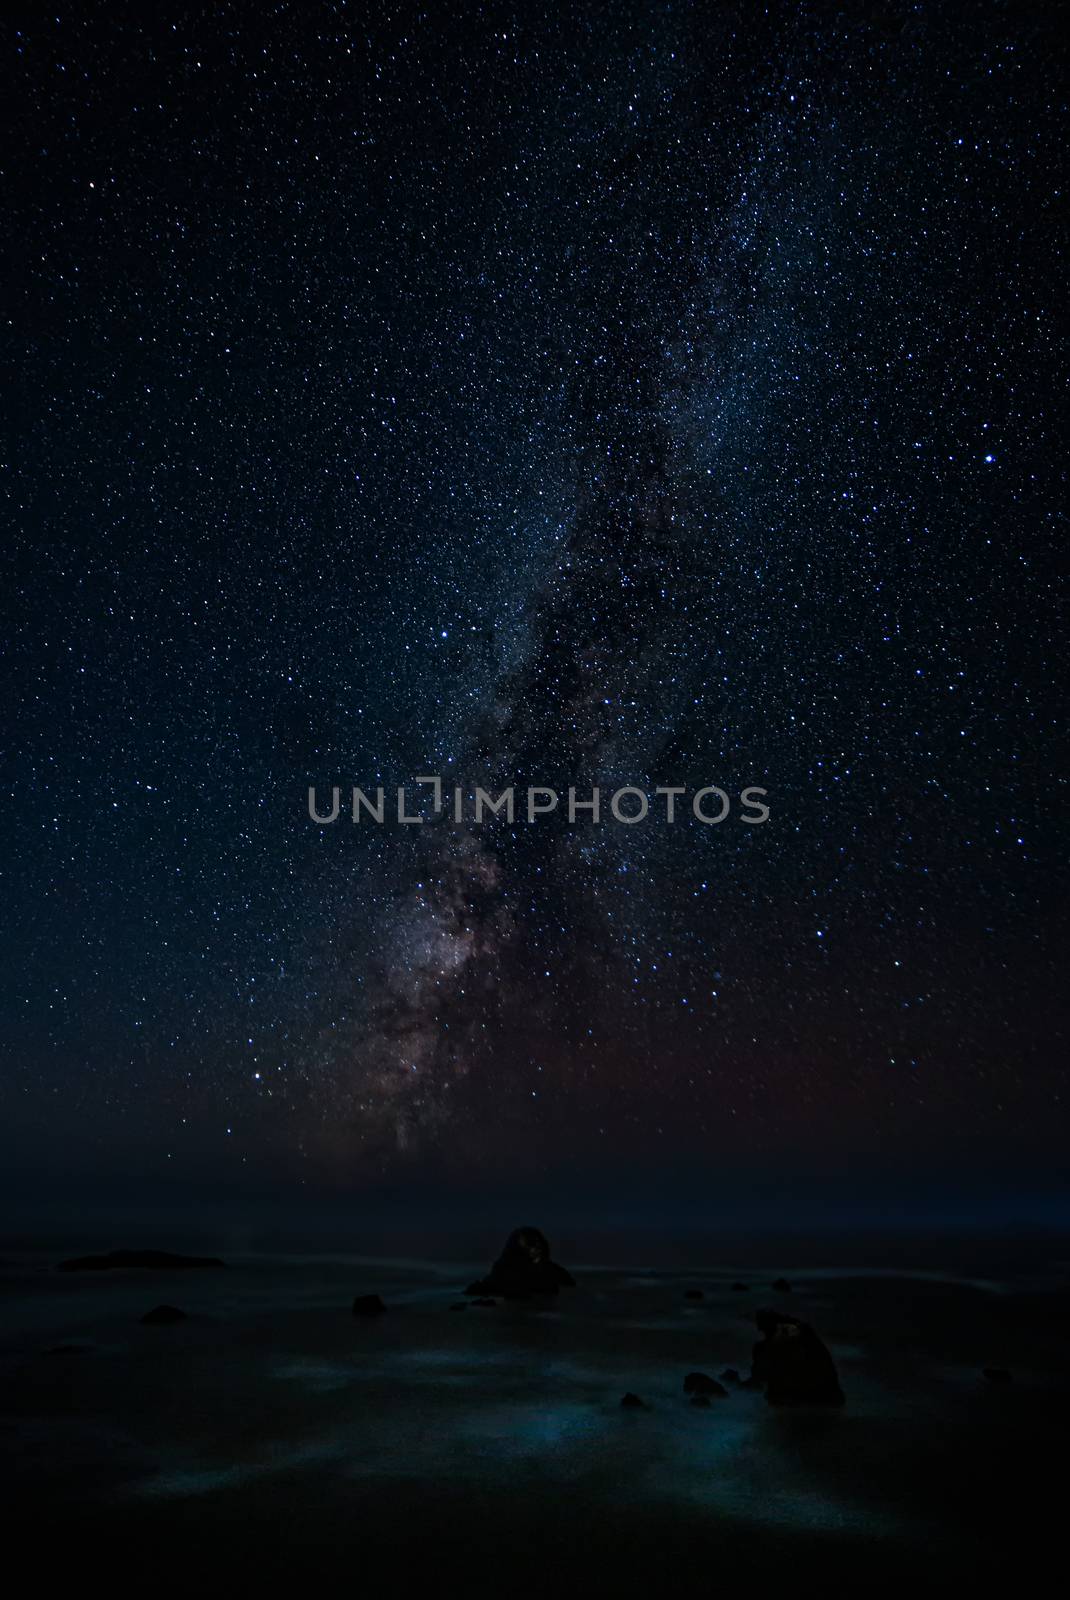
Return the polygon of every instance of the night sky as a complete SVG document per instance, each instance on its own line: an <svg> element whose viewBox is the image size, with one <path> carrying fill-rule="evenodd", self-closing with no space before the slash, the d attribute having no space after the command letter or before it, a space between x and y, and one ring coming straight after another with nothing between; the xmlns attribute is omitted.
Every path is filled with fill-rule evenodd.
<svg viewBox="0 0 1070 1600"><path fill-rule="evenodd" d="M1061 532L1058 10L1029 5L310 4L38 7L6 25L4 342L13 415L4 465L1 1165L26 1193L62 1181L186 1188L496 1194L512 1183L614 1195L836 1176L846 1208L879 1191L894 1211L934 1191L1011 1214L1065 1178L1065 923L1060 911L1057 579ZM768 824L665 822L661 801L642 824L352 825L345 796L437 772L450 784L599 786L767 788ZM343 787L342 820L317 827L306 799Z"/></svg>

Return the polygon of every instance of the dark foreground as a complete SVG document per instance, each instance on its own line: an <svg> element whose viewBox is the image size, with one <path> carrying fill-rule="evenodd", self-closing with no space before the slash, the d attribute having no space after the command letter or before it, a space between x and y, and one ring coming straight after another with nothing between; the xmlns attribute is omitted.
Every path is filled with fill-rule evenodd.
<svg viewBox="0 0 1070 1600"><path fill-rule="evenodd" d="M94 1571L152 1586L163 1580L397 1582L418 1574L446 1587L492 1579L515 1589L668 1589L685 1582L928 1579L1004 1571L1023 1579L1045 1541L1062 1533L1063 1456L1067 1441L1070 1275L1057 1250L1018 1271L791 1269L791 1294L770 1289L784 1268L776 1259L662 1274L569 1264L579 1283L548 1301L450 1309L486 1262L429 1263L347 1258L232 1258L226 1271L56 1272L56 1258L16 1257L0 1273L0 1446L9 1564L25 1549L36 1577ZM848 1401L842 1409L777 1409L745 1389L694 1408L682 1388L688 1371L749 1370L755 1309L774 1303L816 1325L832 1351ZM140 1317L162 1302L187 1311L186 1321L144 1325ZM353 1317L350 1303L357 1293L382 1295L384 1315ZM983 1367L1009 1368L1010 1383L986 1381ZM641 1396L645 1409L621 1409L626 1390Z"/></svg>

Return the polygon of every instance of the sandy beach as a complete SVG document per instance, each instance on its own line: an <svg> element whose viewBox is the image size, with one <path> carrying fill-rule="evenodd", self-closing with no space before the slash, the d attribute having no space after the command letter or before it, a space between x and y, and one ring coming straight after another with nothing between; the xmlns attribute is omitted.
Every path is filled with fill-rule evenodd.
<svg viewBox="0 0 1070 1600"><path fill-rule="evenodd" d="M472 1306L458 1293L487 1263L334 1256L242 1256L218 1271L57 1273L55 1260L24 1252L4 1267L0 1449L15 1534L58 1567L99 1557L193 1573L339 1577L371 1572L570 1579L596 1583L662 1582L693 1568L709 1575L963 1573L1013 1550L1022 1525L1040 1533L1058 1481L1045 1472L1066 1437L1067 1391L1063 1338L1069 1297L1060 1260L1039 1255L1016 1278L924 1269L791 1266L790 1291L773 1292L782 1261L697 1265L687 1272L573 1263L578 1285L544 1301ZM835 1359L848 1403L840 1410L771 1407L762 1394L732 1387L707 1407L692 1406L682 1384L690 1370L749 1372L755 1307L781 1304L819 1329ZM353 1296L379 1293L388 1310L374 1319L351 1314ZM161 1303L187 1313L175 1326L144 1325L140 1317ZM982 1376L993 1365L1013 1373L1007 1384ZM622 1410L623 1393L637 1393L644 1407Z"/></svg>

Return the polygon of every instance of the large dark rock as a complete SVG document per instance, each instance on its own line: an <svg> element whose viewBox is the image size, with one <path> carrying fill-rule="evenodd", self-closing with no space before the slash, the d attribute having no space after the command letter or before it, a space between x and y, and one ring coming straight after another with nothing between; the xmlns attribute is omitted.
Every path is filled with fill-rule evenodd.
<svg viewBox="0 0 1070 1600"><path fill-rule="evenodd" d="M469 1295L497 1295L507 1298L523 1298L532 1295L557 1293L560 1288L574 1286L574 1278L551 1259L549 1243L539 1229L521 1226L511 1234L504 1249L486 1277L471 1284L464 1292Z"/></svg>
<svg viewBox="0 0 1070 1600"><path fill-rule="evenodd" d="M76 1271L100 1271L117 1269L182 1270L202 1268L223 1268L226 1264L219 1258L188 1256L161 1250L118 1250L100 1255L93 1255L65 1260L59 1264L58 1270L67 1272Z"/></svg>
<svg viewBox="0 0 1070 1600"><path fill-rule="evenodd" d="M772 1404L816 1404L839 1405L845 1403L833 1358L817 1333L807 1324L794 1317L773 1310L764 1310L757 1313L755 1321L763 1336L753 1347L752 1370L747 1386L764 1388L767 1400Z"/></svg>

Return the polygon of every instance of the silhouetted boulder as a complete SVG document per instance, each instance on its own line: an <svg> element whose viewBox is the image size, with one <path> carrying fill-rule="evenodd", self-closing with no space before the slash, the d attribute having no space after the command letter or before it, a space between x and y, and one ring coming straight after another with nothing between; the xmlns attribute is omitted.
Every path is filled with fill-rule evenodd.
<svg viewBox="0 0 1070 1600"><path fill-rule="evenodd" d="M983 1371L983 1377L989 1382L995 1384L1009 1384L1012 1380L1012 1374L1008 1369L987 1367Z"/></svg>
<svg viewBox="0 0 1070 1600"><path fill-rule="evenodd" d="M522 1298L535 1294L554 1294L562 1287L575 1285L571 1275L551 1259L549 1243L539 1229L521 1226L511 1234L503 1251L486 1277L470 1285L464 1292L469 1295L498 1295L508 1298Z"/></svg>
<svg viewBox="0 0 1070 1600"><path fill-rule="evenodd" d="M773 1404L842 1404L844 1399L834 1362L827 1348L814 1330L807 1324L794 1317L770 1309L757 1312L755 1321L763 1336L753 1347L752 1372L746 1386L764 1388L768 1401Z"/></svg>
<svg viewBox="0 0 1070 1600"><path fill-rule="evenodd" d="M739 1372L733 1368L727 1368L720 1374L720 1380L723 1384L735 1386L739 1386L742 1381Z"/></svg>
<svg viewBox="0 0 1070 1600"><path fill-rule="evenodd" d="M786 1293L792 1292L792 1285L785 1278L779 1278L771 1286L775 1292Z"/></svg>
<svg viewBox="0 0 1070 1600"><path fill-rule="evenodd" d="M140 1320L144 1325L170 1325L186 1320L187 1314L179 1308L169 1305L163 1304L157 1306L142 1316Z"/></svg>
<svg viewBox="0 0 1070 1600"><path fill-rule="evenodd" d="M749 1292L749 1287L747 1284L740 1281L736 1281L731 1285L733 1292Z"/></svg>
<svg viewBox="0 0 1070 1600"><path fill-rule="evenodd" d="M685 1292L685 1298L692 1301L702 1301L704 1298L704 1292L697 1289L690 1289Z"/></svg>
<svg viewBox="0 0 1070 1600"><path fill-rule="evenodd" d="M202 1268L223 1268L226 1264L219 1258L188 1256L160 1250L118 1250L103 1254L68 1259L59 1264L58 1270L66 1272L79 1271L101 1271L117 1269L172 1270L186 1270Z"/></svg>
<svg viewBox="0 0 1070 1600"><path fill-rule="evenodd" d="M367 1294L355 1297L352 1304L352 1312L354 1316L374 1317L384 1314L386 1307L379 1294Z"/></svg>
<svg viewBox="0 0 1070 1600"><path fill-rule="evenodd" d="M713 1396L727 1396L727 1391L721 1383L704 1373L700 1372L692 1372L685 1377L683 1386L685 1393L696 1395Z"/></svg>
<svg viewBox="0 0 1070 1600"><path fill-rule="evenodd" d="M625 1409L646 1409L645 1402L637 1395L631 1392L625 1393L620 1402L621 1407Z"/></svg>

